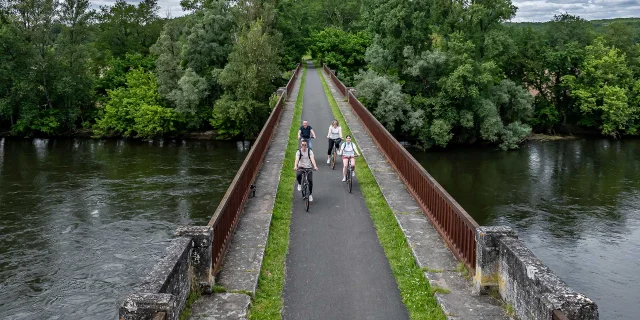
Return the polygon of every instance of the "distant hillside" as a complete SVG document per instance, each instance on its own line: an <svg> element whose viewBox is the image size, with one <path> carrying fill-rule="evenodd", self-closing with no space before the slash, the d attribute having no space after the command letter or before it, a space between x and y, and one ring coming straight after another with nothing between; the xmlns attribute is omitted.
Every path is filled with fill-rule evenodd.
<svg viewBox="0 0 640 320"><path fill-rule="evenodd" d="M633 27L635 29L640 32L640 17L635 18L619 18L611 19L589 20L594 26L596 32L603 32L605 27L610 24L618 22L626 24ZM530 27L534 29L540 29L545 27L549 22L508 22L504 25L515 27L523 28Z"/></svg>
<svg viewBox="0 0 640 320"><path fill-rule="evenodd" d="M635 44L636 43L640 43L640 18L616 18L614 19L610 19L590 20L589 22L593 25L595 33L601 35L605 34L607 26L614 23L620 23L626 25L631 28ZM506 22L505 25L516 28L526 28L530 27L536 30L541 31L549 25L549 22Z"/></svg>

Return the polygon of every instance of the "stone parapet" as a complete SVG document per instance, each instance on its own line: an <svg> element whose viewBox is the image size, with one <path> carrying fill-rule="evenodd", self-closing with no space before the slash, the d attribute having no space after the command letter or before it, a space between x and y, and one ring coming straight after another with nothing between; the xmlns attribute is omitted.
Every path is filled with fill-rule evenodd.
<svg viewBox="0 0 640 320"><path fill-rule="evenodd" d="M481 227L477 229L476 234L477 253L476 258L476 273L474 277L474 292L479 293L486 293L492 289L497 290L504 301L512 306L516 316L521 319L551 320L553 310L561 310L568 319L583 320L599 320L598 308L594 302L582 294L575 292L546 266L518 239L516 234L510 227Z"/></svg>
<svg viewBox="0 0 640 320"><path fill-rule="evenodd" d="M214 284L214 278L212 274L212 251L213 229L209 226L189 226L187 227L181 227L177 229L174 235L178 237L186 237L190 239L192 248L190 255L190 263L193 273L194 279L197 283L201 292L204 293L211 293L211 288Z"/></svg>
<svg viewBox="0 0 640 320"><path fill-rule="evenodd" d="M134 293L128 296L121 304L119 310L119 316L121 320L153 319L159 312L165 312L167 320L178 319L180 314L185 307L189 295L193 287L197 286L209 293L213 284L213 278L211 274L211 246L213 238L213 232L211 227L204 227L182 227L177 229L175 233L176 238L171 241L163 256L139 286Z"/></svg>

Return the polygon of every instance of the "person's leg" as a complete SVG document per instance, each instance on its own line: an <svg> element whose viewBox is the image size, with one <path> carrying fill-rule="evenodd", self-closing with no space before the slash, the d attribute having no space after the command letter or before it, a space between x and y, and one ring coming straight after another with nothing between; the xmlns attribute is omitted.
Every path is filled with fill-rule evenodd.
<svg viewBox="0 0 640 320"><path fill-rule="evenodd" d="M344 181L346 177L346 173L347 163L348 159L344 157L342 158L343 164L343 181Z"/></svg>
<svg viewBox="0 0 640 320"><path fill-rule="evenodd" d="M312 145L311 140L313 139L309 138L307 140L308 144L308 148L311 149L312 149Z"/></svg>
<svg viewBox="0 0 640 320"><path fill-rule="evenodd" d="M333 141L332 139L328 139L328 144L327 159L327 163L331 163L330 162L331 153L333 145Z"/></svg>
<svg viewBox="0 0 640 320"><path fill-rule="evenodd" d="M356 163L355 158L351 158L352 175L353 176L355 176L355 169Z"/></svg>
<svg viewBox="0 0 640 320"><path fill-rule="evenodd" d="M307 175L307 179L309 184L309 195L313 194L312 193L313 187L313 171L311 170L310 169Z"/></svg>
<svg viewBox="0 0 640 320"><path fill-rule="evenodd" d="M296 178L299 186L301 183L302 173L299 169L296 173Z"/></svg>

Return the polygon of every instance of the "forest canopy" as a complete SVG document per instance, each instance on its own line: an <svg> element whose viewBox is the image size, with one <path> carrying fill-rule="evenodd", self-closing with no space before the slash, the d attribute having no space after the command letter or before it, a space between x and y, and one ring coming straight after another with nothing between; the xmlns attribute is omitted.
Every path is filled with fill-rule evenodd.
<svg viewBox="0 0 640 320"><path fill-rule="evenodd" d="M180 3L189 14L176 18L162 17L156 0L144 0L134 5L121 0L94 10L88 0L8 0L0 4L0 132L23 136L65 134L87 129L97 136L148 138L205 130L215 130L219 139L254 138L271 110L270 97L291 76L290 72L306 53L337 71L339 78L357 90L358 97L391 133L422 148L482 142L505 149L515 148L533 132L562 133L590 132L616 138L639 135L640 124L640 18L588 21L569 14L557 15L547 23L511 23L518 10L510 0L476 2L379 0L310 0L246 1L184 0Z"/></svg>

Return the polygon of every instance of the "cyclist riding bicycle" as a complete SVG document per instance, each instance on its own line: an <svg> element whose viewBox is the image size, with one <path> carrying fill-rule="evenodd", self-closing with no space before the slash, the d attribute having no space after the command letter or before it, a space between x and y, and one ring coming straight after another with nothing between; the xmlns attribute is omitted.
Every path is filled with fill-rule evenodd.
<svg viewBox="0 0 640 320"><path fill-rule="evenodd" d="M343 163L343 177L342 182L346 181L346 171L348 163L352 157L360 155L355 144L356 143L351 142L351 136L347 135L345 140L342 144L338 153L342 155ZM351 165L353 169L352 176L355 176L355 161L351 161Z"/></svg>
<svg viewBox="0 0 640 320"><path fill-rule="evenodd" d="M307 140L309 149L313 148L312 147L311 142L311 138L316 138L316 135L314 131L311 126L308 125L308 121L304 120L303 125L299 128L298 135L298 140Z"/></svg>
<svg viewBox="0 0 640 320"><path fill-rule="evenodd" d="M312 195L313 185L313 171L311 171L312 168L318 170L314 156L313 151L307 147L307 141L303 140L301 143L301 148L296 152L296 156L295 160L294 169L297 172L296 177L298 185L297 189L301 192L302 175L303 171L308 171L307 175L307 179L309 184L309 201L313 201Z"/></svg>
<svg viewBox="0 0 640 320"><path fill-rule="evenodd" d="M327 135L328 143L329 141L327 154L328 154L327 162L328 164L332 162L330 162L332 150L335 145L336 150L340 148L340 143L342 139L342 130L337 120L334 119L331 124Z"/></svg>

